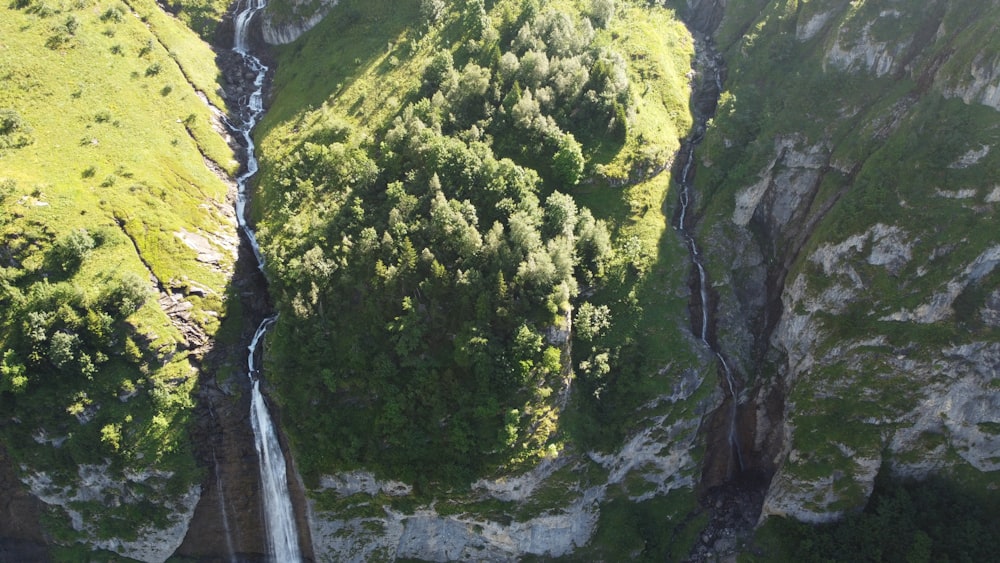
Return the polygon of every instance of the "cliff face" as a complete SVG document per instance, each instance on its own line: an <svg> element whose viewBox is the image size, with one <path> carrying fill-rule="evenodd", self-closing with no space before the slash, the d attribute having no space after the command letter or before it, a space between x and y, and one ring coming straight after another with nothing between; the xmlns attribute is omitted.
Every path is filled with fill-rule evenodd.
<svg viewBox="0 0 1000 563"><path fill-rule="evenodd" d="M320 486L312 491L310 525L317 561L369 561L375 559L413 558L430 561L478 560L483 561L507 561L528 555L558 557L572 553L590 543L601 518L602 504L620 496L636 504L677 491L683 496L697 484L699 468L692 454L698 442L698 417L655 416L642 422L643 429L615 452L604 454L592 452L582 456L565 456L546 460L524 475L478 480L467 494L446 496L426 505L400 504L414 489L403 482L381 481L364 472L350 472L321 478ZM703 380L692 370L679 380L672 394L658 398L658 402L676 409L697 401ZM702 399L695 410L699 414L709 409L715 401Z"/></svg>
<svg viewBox="0 0 1000 563"><path fill-rule="evenodd" d="M291 43L303 34L317 25L340 0L327 0L297 1L293 0L281 3L281 10L276 10L273 7L265 12L261 25L262 36L265 42L271 45L282 45Z"/></svg>
<svg viewBox="0 0 1000 563"><path fill-rule="evenodd" d="M864 505L881 468L898 475L922 477L934 472L981 486L996 486L1000 443L995 417L1000 400L996 379L1000 363L997 315L1000 247L994 231L997 209L998 70L994 39L1000 8L996 1L961 6L945 2L851 2L830 0L763 4L760 10L729 10L716 38L724 46L730 72L717 116L700 156L700 210L720 300L720 336L754 378L759 431L755 442L761 465L775 471L763 508L763 517L781 514L812 522L828 521ZM779 396L785 407L768 411L766 404Z"/></svg>

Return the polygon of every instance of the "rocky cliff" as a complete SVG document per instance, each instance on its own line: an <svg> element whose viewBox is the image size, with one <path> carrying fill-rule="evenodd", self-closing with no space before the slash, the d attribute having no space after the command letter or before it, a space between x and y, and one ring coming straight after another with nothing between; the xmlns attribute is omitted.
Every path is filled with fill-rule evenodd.
<svg viewBox="0 0 1000 563"><path fill-rule="evenodd" d="M321 478L320 486L312 491L310 525L317 561L364 561L409 558L430 561L508 561L527 556L559 557L573 553L590 543L601 519L602 505L618 497L636 505L677 492L681 498L696 486L701 471L692 454L698 443L698 417L660 416L641 421L642 430L615 452L565 455L544 460L525 474L476 481L467 493L446 495L426 504L413 500L413 487L402 482L382 481L364 472L350 472ZM657 399L664 406L680 407L694 401L697 413L705 412L715 401L711 394L704 399L703 381L693 369L677 381L673 393Z"/></svg>
<svg viewBox="0 0 1000 563"><path fill-rule="evenodd" d="M756 7L730 8L716 38L724 45L730 72L720 106L700 156L700 209L720 301L720 336L754 380L755 389L745 410L756 412L759 464L774 472L761 516L786 515L810 522L824 522L864 506L879 471L916 478L938 473L981 487L996 487L1000 442L995 418L1000 403L997 317L998 257L996 184L998 126L995 30L1000 13L997 1L958 5L945 2L765 2Z"/></svg>
<svg viewBox="0 0 1000 563"><path fill-rule="evenodd" d="M310 1L292 1L280 3L271 3L270 8L265 12L261 25L262 36L265 42L271 45L281 45L291 43L303 34L317 25L338 2L338 0L314 0Z"/></svg>

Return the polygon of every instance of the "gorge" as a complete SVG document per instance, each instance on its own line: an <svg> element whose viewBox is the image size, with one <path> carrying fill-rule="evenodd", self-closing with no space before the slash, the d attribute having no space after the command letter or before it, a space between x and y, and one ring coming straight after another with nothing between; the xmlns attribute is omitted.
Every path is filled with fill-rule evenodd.
<svg viewBox="0 0 1000 563"><path fill-rule="evenodd" d="M279 319L275 313L261 321L248 348L247 375L252 380L251 421L259 463L265 525L268 536L268 554L271 560L294 563L302 560L297 529L288 483L288 475L283 451L271 416L261 391L261 369L254 361L267 330ZM238 10L234 19L234 51L241 56L247 69L254 74L253 88L245 102L240 99L242 122L234 128L243 135L246 154L246 171L238 177L237 217L242 232L249 242L257 261L258 270L264 271L265 262L255 235L247 220L250 181L259 169L252 136L253 129L264 112L263 99L264 82L269 69L257 58L250 53L248 40L250 25L254 18L266 5L265 0L255 0Z"/></svg>
<svg viewBox="0 0 1000 563"><path fill-rule="evenodd" d="M387 0L192 2L22 0L0 12L0 183L0 527L0 559L185 561L564 560L708 561L740 556L763 560L996 559L997 477L1000 466L1000 244L994 231L1000 200L998 2L799 0Z"/></svg>

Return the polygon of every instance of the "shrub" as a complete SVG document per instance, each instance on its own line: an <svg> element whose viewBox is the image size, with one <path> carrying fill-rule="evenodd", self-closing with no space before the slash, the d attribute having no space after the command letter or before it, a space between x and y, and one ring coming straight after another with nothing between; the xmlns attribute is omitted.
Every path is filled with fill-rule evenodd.
<svg viewBox="0 0 1000 563"><path fill-rule="evenodd" d="M105 307L125 317L129 316L139 310L150 296L149 284L141 279L137 274L126 273L112 286L103 299Z"/></svg>
<svg viewBox="0 0 1000 563"><path fill-rule="evenodd" d="M79 336L65 331L58 331L52 335L50 339L48 353L48 358L57 368L66 369L75 358L76 352L79 347Z"/></svg>
<svg viewBox="0 0 1000 563"><path fill-rule="evenodd" d="M571 186L578 184L583 172L585 161L581 147L572 134L568 133L559 139L558 144L558 148L553 159L553 171L557 179L565 185Z"/></svg>
<svg viewBox="0 0 1000 563"><path fill-rule="evenodd" d="M0 391L9 391L16 394L23 392L27 385L28 379L26 375L25 365L21 364L13 350L6 350L0 360Z"/></svg>
<svg viewBox="0 0 1000 563"><path fill-rule="evenodd" d="M614 0L592 0L590 12L590 16L595 26L599 28L606 28L613 17L615 11Z"/></svg>
<svg viewBox="0 0 1000 563"><path fill-rule="evenodd" d="M429 26L432 25L440 20L444 13L446 5L444 0L421 0L420 5L420 12L425 24Z"/></svg>
<svg viewBox="0 0 1000 563"><path fill-rule="evenodd" d="M12 179L6 178L1 180L0 181L0 204L5 203L15 192L18 184Z"/></svg>
<svg viewBox="0 0 1000 563"><path fill-rule="evenodd" d="M50 251L49 257L54 267L68 274L79 268L83 261L96 246L94 239L85 229L78 229L71 232L58 241Z"/></svg>
<svg viewBox="0 0 1000 563"><path fill-rule="evenodd" d="M0 150L11 148L12 149L20 148L28 145L33 142L32 128L27 123L18 112L12 109L0 109Z"/></svg>
<svg viewBox="0 0 1000 563"><path fill-rule="evenodd" d="M114 6L107 9L101 16L100 20L107 22L112 22L117 23L122 21L124 16L122 9L116 6Z"/></svg>

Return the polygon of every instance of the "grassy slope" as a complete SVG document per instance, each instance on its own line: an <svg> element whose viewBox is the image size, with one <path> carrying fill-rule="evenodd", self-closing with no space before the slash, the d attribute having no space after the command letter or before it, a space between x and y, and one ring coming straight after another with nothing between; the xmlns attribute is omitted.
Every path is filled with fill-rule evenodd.
<svg viewBox="0 0 1000 563"><path fill-rule="evenodd" d="M13 5L0 8L0 108L15 110L31 128L32 145L0 153L0 179L16 188L2 210L9 222L1 226L8 245L30 241L34 246L11 268L22 290L48 276L58 280L43 258L53 242L75 229L86 229L102 241L68 280L91 300L126 272L148 280L150 269L162 283L180 288L193 283L210 289L210 297L196 300L196 316L211 334L216 328L227 277L194 259L196 254L174 235L178 230L224 232L227 224L211 202L225 205L227 187L206 166L202 154L231 173L237 167L231 151L211 126L209 108L196 96L196 88L218 103L212 52L192 32L164 14L151 1L133 0L134 13L121 1L37 3L16 10ZM195 475L186 434L195 381L185 355L173 353L182 338L152 298L123 325L138 345L142 360L135 364L114 356L88 380L35 379L23 395L0 397L4 410L23 414L25 426L5 428L12 453L35 470L49 471L60 478L75 474L76 465L111 459L114 469L152 465L179 472L171 491L183 490ZM129 514L125 506L122 514L94 513L93 520L103 534L134 534L139 526L155 522L154 514ZM96 420L80 427L65 410L82 391L102 407ZM60 450L34 443L25 434L44 426L55 436L71 430L70 439ZM124 438L119 449L101 441L101 428L117 424ZM140 395L125 404L115 397L123 388L135 385ZM13 325L0 327L0 349L10 345ZM53 40L72 18L74 32ZM71 539L64 531L52 529L57 538Z"/></svg>

